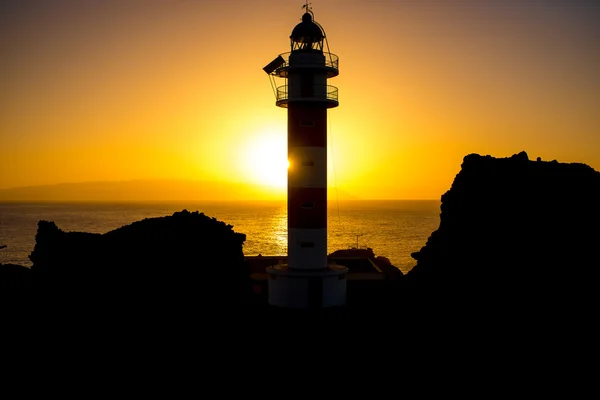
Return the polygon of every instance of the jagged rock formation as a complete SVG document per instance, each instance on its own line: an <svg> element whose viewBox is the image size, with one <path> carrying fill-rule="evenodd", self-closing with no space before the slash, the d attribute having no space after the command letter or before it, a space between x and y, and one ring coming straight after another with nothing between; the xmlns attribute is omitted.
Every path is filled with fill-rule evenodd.
<svg viewBox="0 0 600 400"><path fill-rule="evenodd" d="M416 266L405 275L405 281L430 300L453 304L459 298L466 307L481 308L484 314L489 308L519 310L536 314L575 308L581 309L590 305L597 299L598 254L597 249L600 239L600 173L583 164L552 161L530 160L524 151L507 158L497 158L472 154L465 156L462 166L451 187L442 197L440 227L431 235L423 248L412 255L417 261Z"/></svg>
<svg viewBox="0 0 600 400"><path fill-rule="evenodd" d="M35 247L30 255L36 297L48 300L52 307L70 308L87 307L86 313L97 309L102 312L137 315L149 314L156 315L207 310L233 310L239 306L243 278L246 272L242 247L246 235L233 231L231 226L200 213L183 210L170 216L144 219L103 234L62 231L51 221L39 221Z"/></svg>

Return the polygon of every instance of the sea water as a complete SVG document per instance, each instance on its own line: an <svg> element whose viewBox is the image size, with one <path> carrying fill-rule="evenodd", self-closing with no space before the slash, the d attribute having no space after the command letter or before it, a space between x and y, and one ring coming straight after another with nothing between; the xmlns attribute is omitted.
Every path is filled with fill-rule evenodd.
<svg viewBox="0 0 600 400"><path fill-rule="evenodd" d="M287 255L287 210L285 202L231 202L117 203L0 203L0 244L6 244L6 248L0 250L0 263L10 263L28 266L32 264L28 257L34 247L38 220L54 221L62 231L104 233L146 218L167 216L182 210L197 211L233 226L233 231L246 234L243 250L245 255ZM376 255L386 257L403 272L407 272L417 263L410 255L424 246L428 238L439 226L440 202L436 200L353 200L347 201L330 202L328 208L328 252L348 248L372 248Z"/></svg>

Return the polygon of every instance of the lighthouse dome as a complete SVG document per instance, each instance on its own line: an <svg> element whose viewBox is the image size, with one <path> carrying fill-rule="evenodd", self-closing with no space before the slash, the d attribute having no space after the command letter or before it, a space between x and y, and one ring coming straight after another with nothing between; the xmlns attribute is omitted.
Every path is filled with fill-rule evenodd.
<svg viewBox="0 0 600 400"><path fill-rule="evenodd" d="M312 43L321 42L325 36L322 30L318 25L313 22L313 19L311 14L307 12L302 17L302 22L295 26L291 34L290 38L292 42L301 43Z"/></svg>

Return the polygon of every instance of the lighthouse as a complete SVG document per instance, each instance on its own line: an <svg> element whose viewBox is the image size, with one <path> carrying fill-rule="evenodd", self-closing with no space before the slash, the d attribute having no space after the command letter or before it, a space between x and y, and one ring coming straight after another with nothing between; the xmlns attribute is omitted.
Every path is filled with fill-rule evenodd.
<svg viewBox="0 0 600 400"><path fill-rule="evenodd" d="M324 29L314 19L314 15L306 3L301 20L293 29L290 38L290 51L279 55L263 69L270 76L276 99L276 106L287 109L287 146L289 167L287 183L288 247L287 263L283 263L267 268L269 304L283 308L304 309L317 309L344 305L346 301L346 280L348 268L335 264L328 264L327 253L327 110L338 106L338 89L328 84L328 80L339 75L339 60L335 54L330 53Z"/></svg>

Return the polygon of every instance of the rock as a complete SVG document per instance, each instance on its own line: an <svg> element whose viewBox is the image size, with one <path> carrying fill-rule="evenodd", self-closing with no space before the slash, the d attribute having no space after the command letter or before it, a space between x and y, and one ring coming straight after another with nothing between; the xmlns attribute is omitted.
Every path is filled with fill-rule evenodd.
<svg viewBox="0 0 600 400"><path fill-rule="evenodd" d="M234 232L231 226L200 213L183 210L170 216L144 219L103 234L62 231L51 221L39 221L35 247L30 256L37 295L49 302L52 306L77 312L107 313L128 318L143 316L160 317L238 309L242 294L241 290L247 286L243 251L244 234Z"/></svg>
<svg viewBox="0 0 600 400"><path fill-rule="evenodd" d="M442 197L439 229L431 234L425 246L411 256L417 260L415 267L405 275L406 283L430 301L454 307L458 301L463 307L485 312L496 310L538 315L558 312L564 315L588 308L598 298L596 286L598 258L597 247L600 242L600 173L585 164L551 162L529 160L525 151L507 158L497 158L472 154L464 157L461 171L457 174L451 187Z"/></svg>

